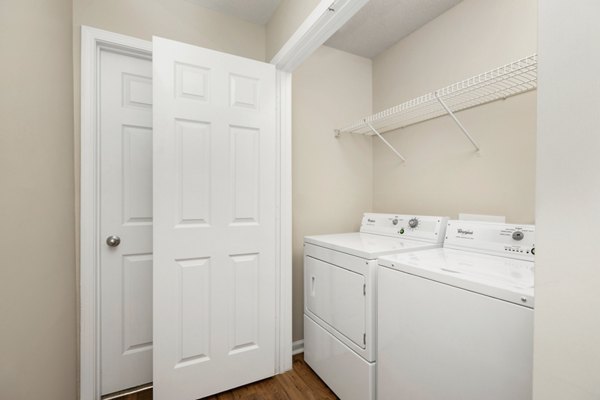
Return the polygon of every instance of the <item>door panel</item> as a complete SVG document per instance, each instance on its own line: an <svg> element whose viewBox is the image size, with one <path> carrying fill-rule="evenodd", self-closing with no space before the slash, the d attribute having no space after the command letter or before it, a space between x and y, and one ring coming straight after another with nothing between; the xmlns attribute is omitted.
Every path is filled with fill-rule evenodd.
<svg viewBox="0 0 600 400"><path fill-rule="evenodd" d="M229 328L230 342L229 354L238 353L245 351L255 350L259 342L258 338L259 304L259 254L247 254L230 256L233 267L234 278L230 296L232 297L230 315L230 324Z"/></svg>
<svg viewBox="0 0 600 400"><path fill-rule="evenodd" d="M146 350L151 351L152 341L152 294L151 290L152 284L152 274L148 272L152 270L152 254L142 254L140 255L128 255L123 257L123 268L122 289L123 297L122 301L123 329L123 354L127 355L132 353Z"/></svg>
<svg viewBox="0 0 600 400"><path fill-rule="evenodd" d="M136 223L152 223L152 132L151 128L136 126L123 126L123 131L122 135L123 139L122 147L123 155L123 215L125 224Z"/></svg>
<svg viewBox="0 0 600 400"><path fill-rule="evenodd" d="M360 274L311 257L307 255L304 259L306 296L305 302L309 311L363 349L366 347L365 339L366 327L366 299L364 288L366 281L365 276Z"/></svg>
<svg viewBox="0 0 600 400"><path fill-rule="evenodd" d="M100 57L99 103L100 151L100 218L101 240L100 246L101 340L101 393L106 394L147 383L152 382L152 78L152 66L150 60L102 50ZM110 247L103 241L110 235L120 236L121 242L117 247Z"/></svg>
<svg viewBox="0 0 600 400"><path fill-rule="evenodd" d="M181 120L175 120L177 149L179 156L177 171L178 187L177 191L179 207L178 224L209 224L210 202L211 156L210 150L211 124Z"/></svg>
<svg viewBox="0 0 600 400"><path fill-rule="evenodd" d="M275 193L276 163L275 70L272 65L158 38L153 39L154 78L154 252L154 399L196 399L274 375L275 357L275 278L276 220Z"/></svg>
<svg viewBox="0 0 600 400"><path fill-rule="evenodd" d="M180 352L176 366L178 368L210 360L210 348L209 344L210 332L210 258L177 261L180 291L180 303L178 311L179 321L177 325L178 335L181 339Z"/></svg>

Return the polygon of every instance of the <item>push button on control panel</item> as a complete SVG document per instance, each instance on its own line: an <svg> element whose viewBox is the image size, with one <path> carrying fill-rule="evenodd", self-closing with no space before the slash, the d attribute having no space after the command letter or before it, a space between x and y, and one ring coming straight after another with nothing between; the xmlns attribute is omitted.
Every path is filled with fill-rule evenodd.
<svg viewBox="0 0 600 400"><path fill-rule="evenodd" d="M508 252L512 252L528 254L535 255L535 247L531 248L532 249L516 246L504 246L504 251Z"/></svg>

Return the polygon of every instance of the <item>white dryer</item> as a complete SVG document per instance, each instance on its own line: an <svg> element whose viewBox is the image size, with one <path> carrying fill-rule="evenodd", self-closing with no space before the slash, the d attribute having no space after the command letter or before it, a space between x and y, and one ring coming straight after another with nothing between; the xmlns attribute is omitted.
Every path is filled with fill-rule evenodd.
<svg viewBox="0 0 600 400"><path fill-rule="evenodd" d="M376 392L376 340L377 258L383 255L441 247L448 218L442 217L394 215L388 214L364 214L359 232L305 237L304 250L305 292L304 325L304 358L307 363L342 400L374 400Z"/></svg>
<svg viewBox="0 0 600 400"><path fill-rule="evenodd" d="M412 399L418 400L532 400L534 277L534 226L460 221L448 221L444 248L386 256L379 258L378 319L378 400Z"/></svg>

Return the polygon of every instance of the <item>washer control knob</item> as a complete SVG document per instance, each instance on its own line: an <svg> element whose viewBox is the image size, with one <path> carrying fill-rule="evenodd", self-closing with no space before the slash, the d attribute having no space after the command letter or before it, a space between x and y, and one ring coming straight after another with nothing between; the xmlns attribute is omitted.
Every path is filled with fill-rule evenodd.
<svg viewBox="0 0 600 400"><path fill-rule="evenodd" d="M397 225L399 221L397 220L399 219L395 218L392 220L392 224L395 225Z"/></svg>
<svg viewBox="0 0 600 400"><path fill-rule="evenodd" d="M411 228L416 228L418 226L419 222L417 218L411 218L408 223Z"/></svg>
<svg viewBox="0 0 600 400"><path fill-rule="evenodd" d="M523 239L524 237L524 235L522 231L514 231L512 234L512 239L519 241Z"/></svg>

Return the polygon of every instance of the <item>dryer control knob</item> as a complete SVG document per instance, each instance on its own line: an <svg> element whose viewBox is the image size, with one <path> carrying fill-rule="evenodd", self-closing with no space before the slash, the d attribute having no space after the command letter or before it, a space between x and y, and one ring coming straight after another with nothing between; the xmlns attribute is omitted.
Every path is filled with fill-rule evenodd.
<svg viewBox="0 0 600 400"><path fill-rule="evenodd" d="M397 225L399 221L397 220L399 219L395 218L392 220L392 224L395 225Z"/></svg>
<svg viewBox="0 0 600 400"><path fill-rule="evenodd" d="M514 231L512 234L512 239L519 241L523 239L524 237L524 235L522 231Z"/></svg>
<svg viewBox="0 0 600 400"><path fill-rule="evenodd" d="M411 218L408 223L411 228L416 228L418 226L419 222L417 218Z"/></svg>

